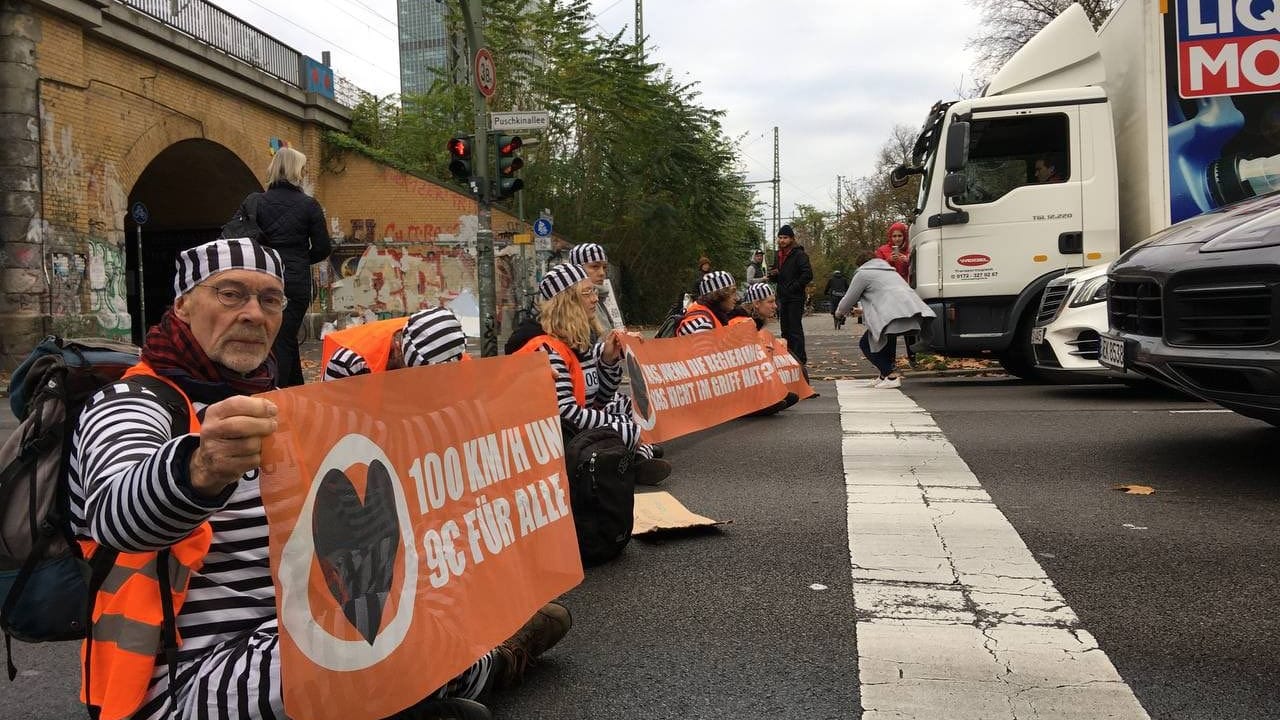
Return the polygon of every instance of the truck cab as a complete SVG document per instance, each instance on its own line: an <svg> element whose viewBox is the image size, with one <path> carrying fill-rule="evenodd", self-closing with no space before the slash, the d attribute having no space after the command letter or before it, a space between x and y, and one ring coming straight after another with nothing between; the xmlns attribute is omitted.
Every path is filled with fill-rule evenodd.
<svg viewBox="0 0 1280 720"><path fill-rule="evenodd" d="M1082 10L1073 6L1034 38L996 75L983 97L934 105L913 151L912 166L897 168L893 177L898 184L914 173L923 176L911 230L913 287L938 315L930 345L941 354L959 357L995 356L1012 373L1026 378L1036 375L1030 335L1044 288L1051 280L1073 269L1113 261L1119 253L1116 153L1113 127L1098 39Z"/></svg>

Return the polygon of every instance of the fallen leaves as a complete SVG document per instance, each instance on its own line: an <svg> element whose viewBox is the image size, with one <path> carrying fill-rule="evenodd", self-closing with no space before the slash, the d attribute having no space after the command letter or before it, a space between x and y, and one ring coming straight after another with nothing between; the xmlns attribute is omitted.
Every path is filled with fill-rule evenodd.
<svg viewBox="0 0 1280 720"><path fill-rule="evenodd" d="M1123 491L1127 494L1136 495L1149 495L1155 493L1155 489L1149 486L1132 484L1113 485L1113 490Z"/></svg>

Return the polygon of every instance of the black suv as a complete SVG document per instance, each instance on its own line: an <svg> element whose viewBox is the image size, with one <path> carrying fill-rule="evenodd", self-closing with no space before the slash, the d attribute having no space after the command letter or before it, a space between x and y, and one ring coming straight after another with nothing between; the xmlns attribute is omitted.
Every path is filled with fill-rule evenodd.
<svg viewBox="0 0 1280 720"><path fill-rule="evenodd" d="M1213 211L1167 228L1121 256L1109 272L1108 309L1110 331L1101 337L1100 361L1109 367L1132 370L1245 415L1280 426L1280 193L1273 193Z"/></svg>

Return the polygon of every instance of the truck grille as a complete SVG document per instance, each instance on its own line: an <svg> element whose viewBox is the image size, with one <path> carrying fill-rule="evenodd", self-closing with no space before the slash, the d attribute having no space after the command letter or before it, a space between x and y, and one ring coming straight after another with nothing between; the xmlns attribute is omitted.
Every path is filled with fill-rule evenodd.
<svg viewBox="0 0 1280 720"><path fill-rule="evenodd" d="M1068 282L1060 284L1052 284L1045 288L1036 318L1036 325L1046 324L1054 319L1070 292L1072 284Z"/></svg>
<svg viewBox="0 0 1280 720"><path fill-rule="evenodd" d="M1108 309L1110 326L1117 331L1144 336L1160 337L1163 333L1163 325L1161 291L1159 284L1152 280L1114 278L1110 280L1108 291Z"/></svg>
<svg viewBox="0 0 1280 720"><path fill-rule="evenodd" d="M1274 312L1280 278L1267 278L1251 272L1250 276L1227 279L1220 276L1211 283L1177 284L1170 291L1166 329L1166 338L1170 344L1189 346L1252 346L1268 344L1278 338L1274 326Z"/></svg>

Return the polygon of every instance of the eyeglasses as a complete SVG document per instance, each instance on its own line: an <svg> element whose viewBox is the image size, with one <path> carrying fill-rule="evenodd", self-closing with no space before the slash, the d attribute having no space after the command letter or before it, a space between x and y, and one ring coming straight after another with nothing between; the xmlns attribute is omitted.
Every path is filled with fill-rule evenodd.
<svg viewBox="0 0 1280 720"><path fill-rule="evenodd" d="M593 296L597 295L599 291L596 286L592 285L578 291L582 296L587 297Z"/></svg>
<svg viewBox="0 0 1280 720"><path fill-rule="evenodd" d="M234 285L215 285L202 283L197 286L212 289L219 302L226 308L237 309L244 307L252 296L256 298L259 306L265 314L280 314L287 305L287 298L282 291L274 290L266 290L255 293L242 286Z"/></svg>

